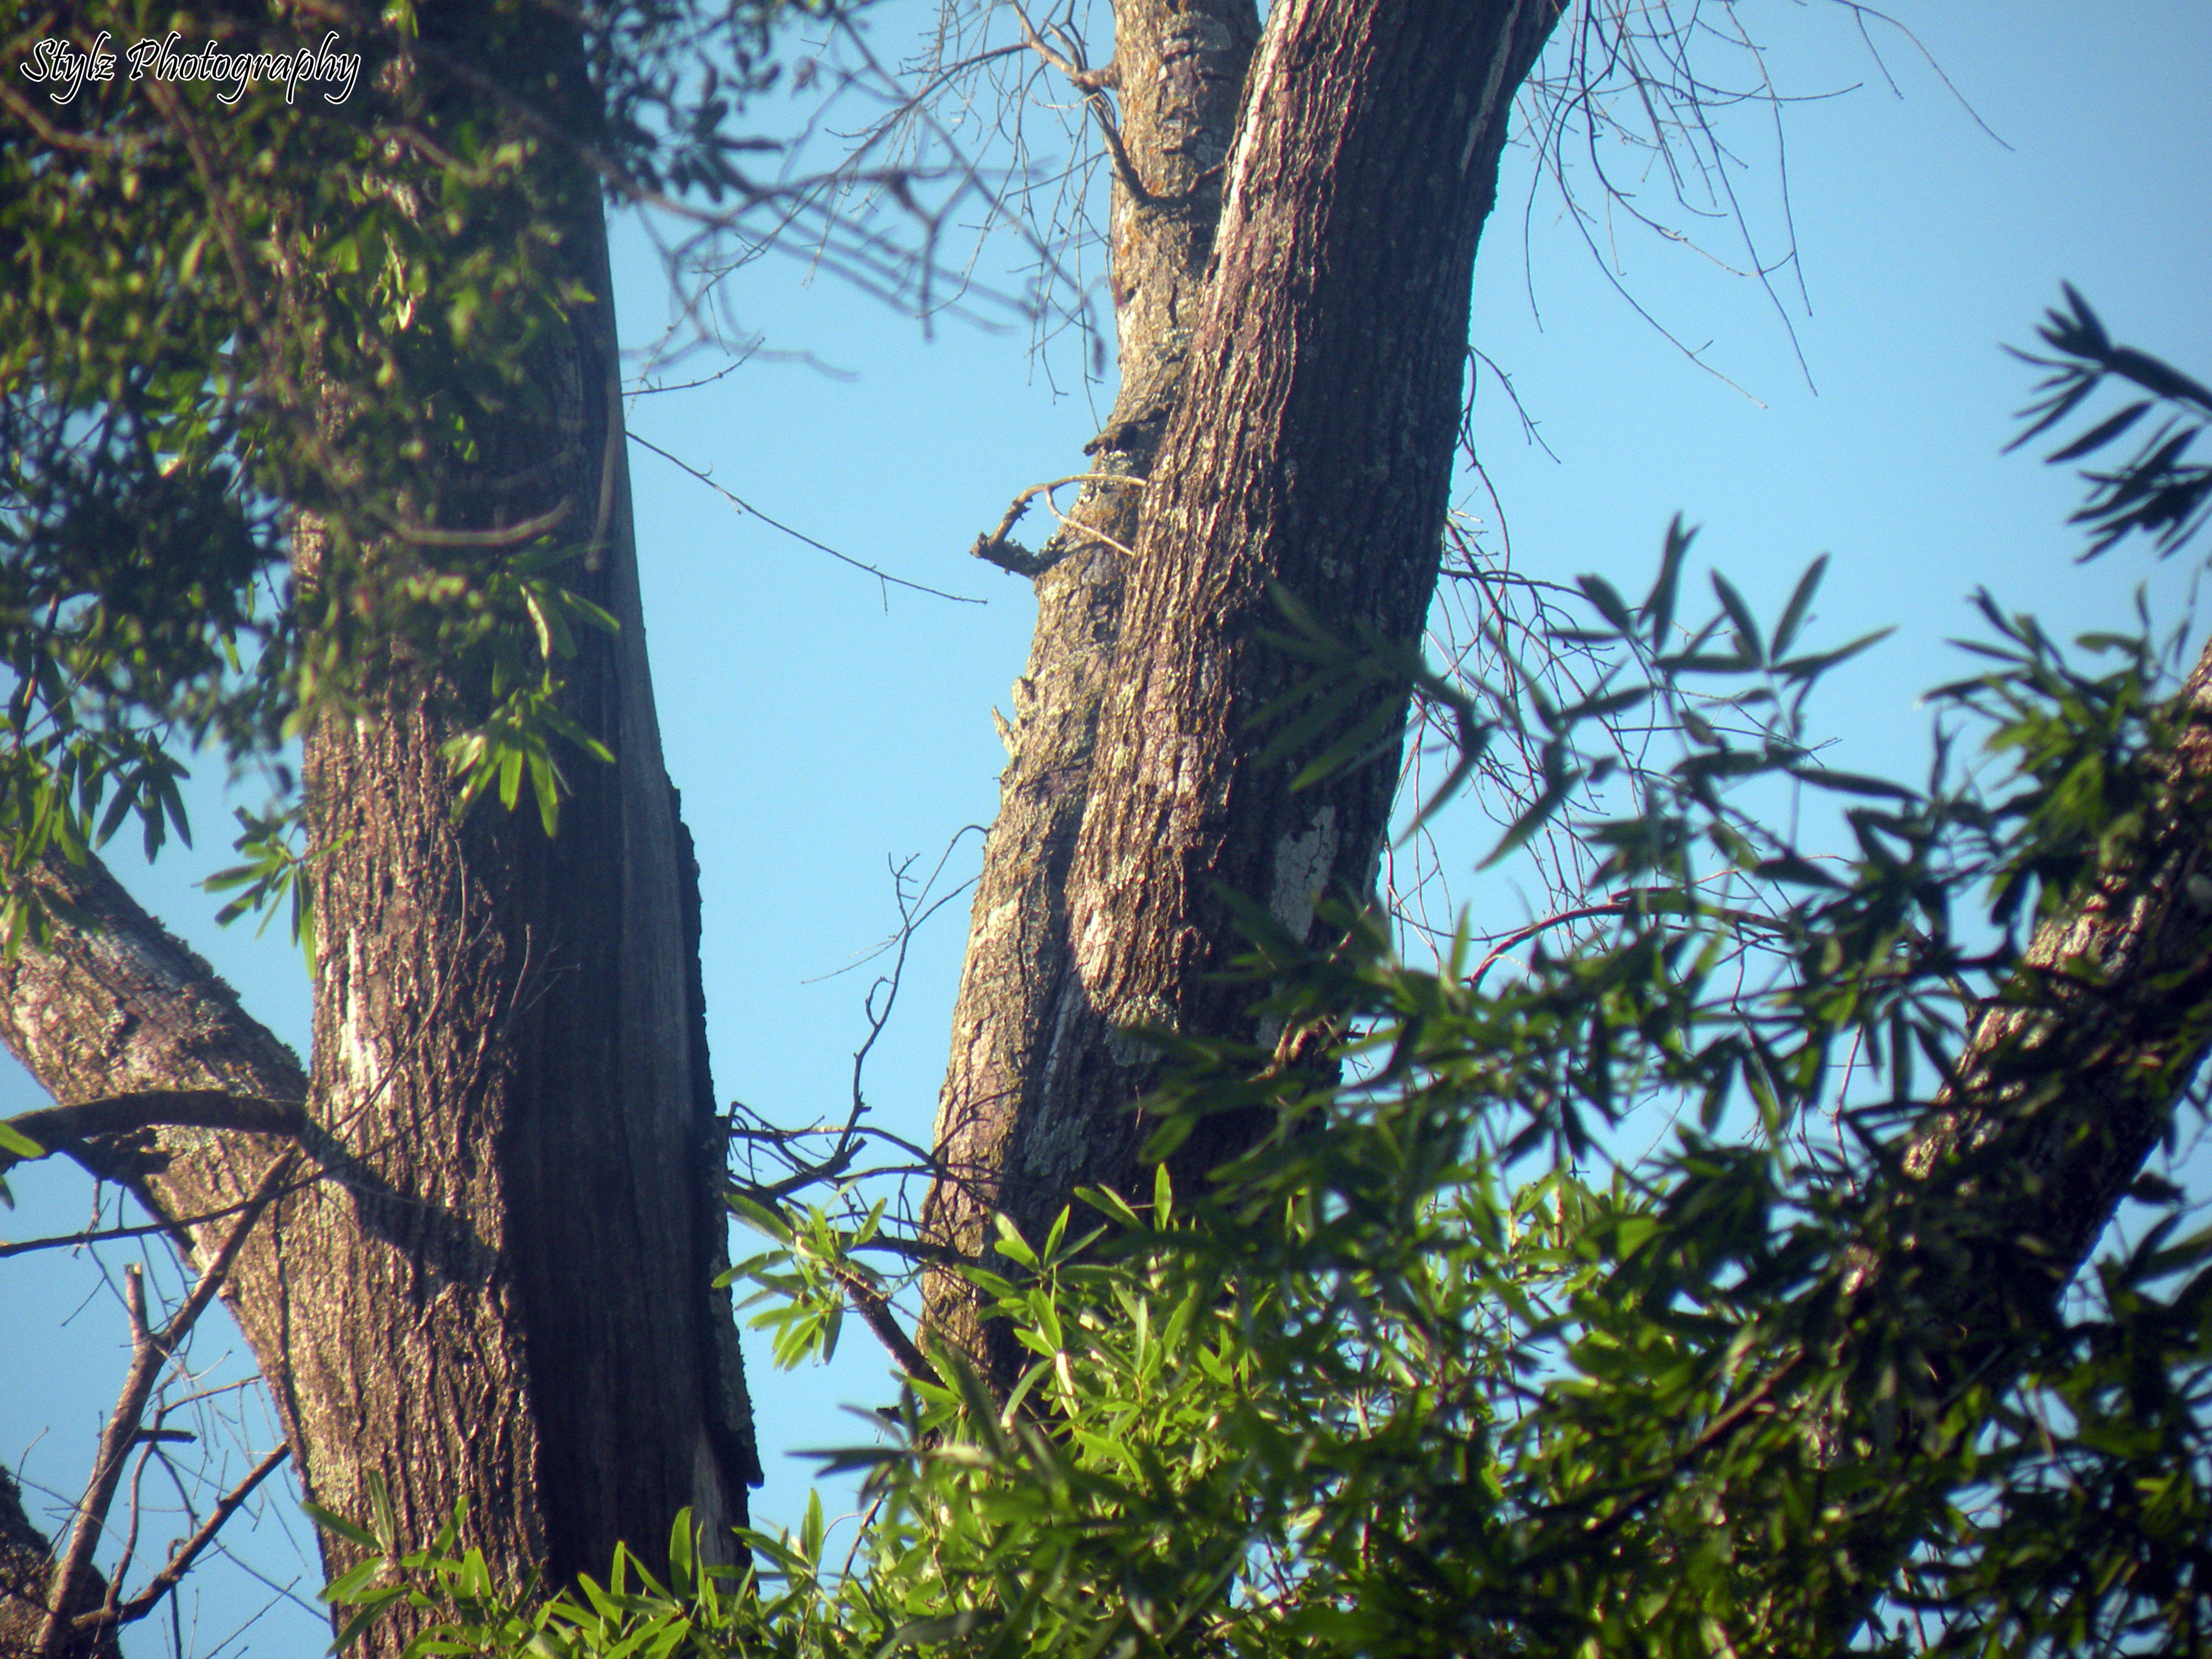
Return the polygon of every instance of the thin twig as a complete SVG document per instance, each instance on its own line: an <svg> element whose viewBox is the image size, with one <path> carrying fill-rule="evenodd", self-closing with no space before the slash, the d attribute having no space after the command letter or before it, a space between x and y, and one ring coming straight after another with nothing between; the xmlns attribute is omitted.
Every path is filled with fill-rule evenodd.
<svg viewBox="0 0 2212 1659"><path fill-rule="evenodd" d="M1030 550L1008 539L1011 531L1025 514L1032 501L1040 495L1060 524L1090 537L1133 560L1133 550L1098 528L1063 514L1052 498L1052 492L1068 483L1118 484L1142 489L1148 480L1128 474L1093 472L1068 476L1029 487L1014 497L995 531L979 536L969 554L1014 574L1034 578L1051 568L1059 559Z"/></svg>
<svg viewBox="0 0 2212 1659"><path fill-rule="evenodd" d="M205 1550L212 1545L222 1527L261 1483L290 1456L290 1447L282 1445L270 1451L217 1503L208 1516L144 1590L116 1607L112 1615L106 1610L78 1617L75 1627L81 1630L134 1622L149 1615L182 1579Z"/></svg>
<svg viewBox="0 0 2212 1659"><path fill-rule="evenodd" d="M945 592L887 573L878 567L847 555L769 516L726 488L705 471L688 463L632 431L629 439L670 462L717 492L742 514L749 514L775 529L839 561L872 575L880 581L957 603L980 605L988 603L982 599Z"/></svg>

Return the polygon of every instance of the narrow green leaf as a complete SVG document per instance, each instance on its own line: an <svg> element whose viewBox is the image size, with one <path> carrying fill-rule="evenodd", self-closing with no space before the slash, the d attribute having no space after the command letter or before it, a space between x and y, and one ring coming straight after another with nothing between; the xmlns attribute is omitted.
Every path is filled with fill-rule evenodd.
<svg viewBox="0 0 2212 1659"><path fill-rule="evenodd" d="M318 1526L365 1549L375 1550L380 1547L377 1540L369 1531L349 1518L312 1501L303 1501L301 1508Z"/></svg>
<svg viewBox="0 0 2212 1659"><path fill-rule="evenodd" d="M1763 637L1749 606L1732 584L1717 571L1713 571L1711 579L1717 592L1734 624L1741 643L1741 654L1749 659L1746 666L1763 665L1767 659Z"/></svg>
<svg viewBox="0 0 2212 1659"><path fill-rule="evenodd" d="M1671 521L1666 536L1660 573L1640 611L1648 626L1651 649L1656 653L1664 653L1676 607L1680 579L1685 558L1697 532L1684 529L1680 513Z"/></svg>
<svg viewBox="0 0 2212 1659"><path fill-rule="evenodd" d="M357 1600L359 1592L370 1585L384 1571L386 1563L380 1557L362 1561L326 1585L319 1598L334 1605L344 1605Z"/></svg>
<svg viewBox="0 0 2212 1659"><path fill-rule="evenodd" d="M1624 599L1609 581L1593 573L1577 576L1577 585L1606 621L1625 635L1634 633L1633 620Z"/></svg>
<svg viewBox="0 0 2212 1659"><path fill-rule="evenodd" d="M2154 404L2146 398L2124 408L2071 442L2045 457L2046 463L2057 464L2071 461L2093 453L2122 434L2136 424Z"/></svg>
<svg viewBox="0 0 2212 1659"><path fill-rule="evenodd" d="M1808 617L1811 604L1829 562L1828 554L1819 555L1802 576L1775 630L1771 653L1778 658L1785 655Z"/></svg>

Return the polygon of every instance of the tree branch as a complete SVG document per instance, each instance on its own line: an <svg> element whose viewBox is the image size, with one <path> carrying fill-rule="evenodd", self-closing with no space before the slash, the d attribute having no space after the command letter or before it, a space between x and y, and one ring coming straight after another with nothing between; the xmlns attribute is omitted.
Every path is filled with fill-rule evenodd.
<svg viewBox="0 0 2212 1659"><path fill-rule="evenodd" d="M2206 824L2212 813L2212 643L2208 644L2176 699L2187 723L2168 752L2146 761L2165 775L2133 854L2099 874L2079 899L2037 929L2007 994L1985 1011L1935 1109L1905 1154L1904 1173L1934 1200L1929 1224L1994 1254L2002 1271L1975 1285L1977 1305L2002 1292L2056 1297L2083 1263L2147 1158L2168 1132L2175 1106L2212 1046L2212 910L2191 894L2192 882L2212 860ZM1962 1328L1983 1322L1962 1314Z"/></svg>
<svg viewBox="0 0 2212 1659"><path fill-rule="evenodd" d="M173 1591L228 1521L265 1479L290 1457L290 1447L281 1445L268 1454L218 1502L209 1516L143 1592L110 1610L103 1609L78 1616L74 1624L79 1631L135 1622L152 1613L162 1598Z"/></svg>
<svg viewBox="0 0 2212 1659"><path fill-rule="evenodd" d="M944 1382L934 1366L900 1325L889 1301L870 1275L852 1263L832 1263L832 1271L849 1303L908 1377L941 1387Z"/></svg>
<svg viewBox="0 0 2212 1659"><path fill-rule="evenodd" d="M4 1121L4 1126L37 1143L48 1154L64 1152L90 1139L131 1133L159 1127L214 1128L277 1136L297 1136L308 1122L303 1103L276 1101L211 1089L155 1089L39 1109ZM22 1159L0 1147L0 1174Z"/></svg>
<svg viewBox="0 0 2212 1659"><path fill-rule="evenodd" d="M47 1614L33 1651L39 1659L63 1659L72 1624L68 1611L81 1594L131 1446L141 1430L146 1406L161 1370L221 1289L246 1237L289 1175L295 1154L287 1153L270 1164L246 1209L212 1255L186 1300L157 1333L148 1326L143 1273L134 1263L126 1272L126 1301L133 1336L133 1362L102 1437L97 1458L65 1552L52 1579Z"/></svg>

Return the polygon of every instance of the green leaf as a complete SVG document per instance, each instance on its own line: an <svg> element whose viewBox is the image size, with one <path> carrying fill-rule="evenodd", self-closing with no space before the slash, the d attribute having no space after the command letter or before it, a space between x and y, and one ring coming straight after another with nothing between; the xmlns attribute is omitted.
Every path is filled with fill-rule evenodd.
<svg viewBox="0 0 2212 1659"><path fill-rule="evenodd" d="M2134 426L2154 405L2149 400L2141 400L2125 407L2080 437L2045 458L2047 463L2062 464L2079 459L2101 448Z"/></svg>
<svg viewBox="0 0 2212 1659"><path fill-rule="evenodd" d="M1828 565L1829 556L1825 553L1816 557L1799 580L1775 629L1771 653L1777 659L1785 655L1808 616L1811 605Z"/></svg>
<svg viewBox="0 0 2212 1659"><path fill-rule="evenodd" d="M363 1527L350 1519L311 1500L302 1501L301 1508L318 1526L364 1549L374 1551L380 1547L375 1537Z"/></svg>
<svg viewBox="0 0 2212 1659"><path fill-rule="evenodd" d="M1586 574L1577 577L1577 585L1602 617L1625 636L1633 632L1633 621L1626 604L1616 589L1602 577L1595 574Z"/></svg>
<svg viewBox="0 0 2212 1659"><path fill-rule="evenodd" d="M559 801L556 771L550 757L542 753L532 753L528 760L543 831L549 839L557 836Z"/></svg>
<svg viewBox="0 0 2212 1659"><path fill-rule="evenodd" d="M1648 625L1650 647L1654 653L1665 653L1675 611L1680 576L1686 556L1698 532L1684 529L1679 513L1670 523L1665 540L1660 572L1641 609L1641 616Z"/></svg>
<svg viewBox="0 0 2212 1659"><path fill-rule="evenodd" d="M361 1562L326 1585L320 1594L320 1598L334 1605L347 1605L361 1599L361 1592L373 1584L385 1572L387 1563L380 1555Z"/></svg>
<svg viewBox="0 0 2212 1659"><path fill-rule="evenodd" d="M1520 848L1554 817L1567 800L1582 775L1578 770L1572 770L1547 785L1535 800L1518 816L1477 867L1484 869L1492 868Z"/></svg>
<svg viewBox="0 0 2212 1659"><path fill-rule="evenodd" d="M1072 1195L1078 1200L1106 1215L1122 1229L1134 1232L1149 1231L1146 1222L1121 1195L1109 1188L1079 1186Z"/></svg>
<svg viewBox="0 0 2212 1659"><path fill-rule="evenodd" d="M1748 667L1766 662L1766 653L1762 635L1750 607L1734 586L1718 571L1711 572L1711 580L1741 641L1741 655Z"/></svg>

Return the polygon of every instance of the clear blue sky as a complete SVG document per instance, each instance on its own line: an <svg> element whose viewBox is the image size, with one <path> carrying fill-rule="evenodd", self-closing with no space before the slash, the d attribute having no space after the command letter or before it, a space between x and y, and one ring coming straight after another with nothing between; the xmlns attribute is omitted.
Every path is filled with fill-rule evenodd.
<svg viewBox="0 0 2212 1659"><path fill-rule="evenodd" d="M2063 277L2084 290L2117 335L2204 374L2212 366L2204 274L2212 269L2212 9L2190 0L2088 8L2053 0L1900 0L1897 7L1972 108L1971 115L1903 40L1876 33L1903 97L1893 95L1839 7L1744 4L1785 93L1846 94L1792 106L1785 118L1790 200L1808 309L1787 272L1778 281L1805 368L1766 296L1680 247L1624 236L1619 266L1630 293L1743 391L1696 368L1628 307L1517 151L1479 263L1474 338L1508 373L1558 460L1527 446L1502 398L1479 398L1474 429L1522 571L1563 579L1598 568L1635 587L1675 511L1706 526L1698 546L1770 613L1813 556L1833 553L1819 624L1831 640L1895 622L1899 635L1815 707L1852 767L1913 769L1925 750L1918 690L1955 671L1942 641L1972 627L1964 597L1983 584L2063 630L2124 623L2147 561L2132 549L2077 568L2069 477L2000 450L2031 379L1998 345L2026 343ZM1055 396L1021 335L946 325L933 339L878 303L773 258L745 272L734 296L744 325L853 373L836 380L797 364L756 362L710 388L638 402L633 428L808 535L918 581L988 599L977 607L892 592L731 510L650 452L632 450L649 633L667 757L705 866L707 986L717 1089L789 1121L842 1111L869 971L819 981L883 937L895 920L885 860L919 854L925 869L960 826L989 820L1002 754L990 714L1023 663L1032 613L1024 584L964 556L1021 488L1079 469L1096 414L1082 396ZM0 1353L0 1454L43 1485L76 1491L123 1364L121 1314L88 1262L46 1255L0 1262L10 1340ZM122 853L118 872L216 963L270 1024L304 1046L307 988L289 948L217 930L191 880L228 861L217 778L198 797L199 850L143 872ZM806 1468L785 1453L860 1432L834 1407L890 1397L881 1360L856 1325L830 1375L774 1376L757 1346L750 1356L770 1480L758 1512L795 1519ZM888 1125L927 1135L965 921L957 905L922 939L896 1020L871 1065L870 1095ZM22 1170L7 1237L68 1230L88 1210L90 1186L65 1168ZM633 236L617 272L627 338L648 339L664 314L662 279ZM1775 225L1771 139L1750 118L1735 128L1757 224ZM322 1638L301 1614L264 1620L234 1651L311 1652ZM198 1648L211 1649L254 1594L208 1583ZM921 9L884 8L875 33L892 52ZM301 1567L283 1547L256 1546L263 1571L289 1579ZM40 1103L26 1079L0 1082L0 1113ZM135 1659L166 1651L166 1632L140 1630L127 1644ZM209 1332L199 1353L210 1360L235 1337Z"/></svg>

